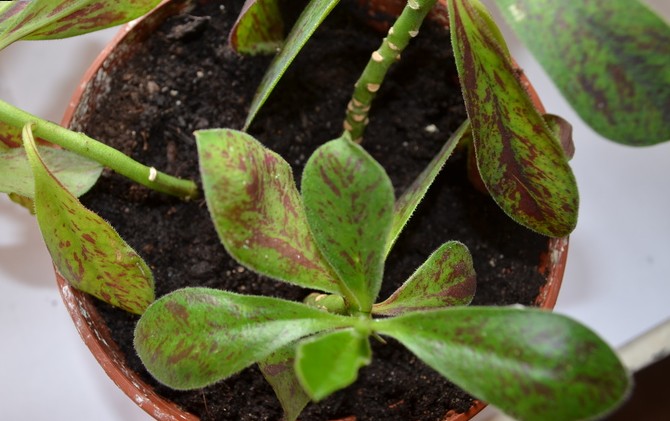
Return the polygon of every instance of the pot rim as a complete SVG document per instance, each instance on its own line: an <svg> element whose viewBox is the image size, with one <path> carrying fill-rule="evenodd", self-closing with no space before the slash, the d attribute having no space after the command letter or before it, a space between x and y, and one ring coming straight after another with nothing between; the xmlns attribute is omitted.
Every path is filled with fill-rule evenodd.
<svg viewBox="0 0 670 421"><path fill-rule="evenodd" d="M115 384L142 409L157 420L166 421L195 421L199 418L159 395L133 371L126 365L125 357L112 338L108 329L94 305L90 296L73 288L54 267L60 294L80 336L102 368ZM68 127L77 118L77 114L87 112L90 106L79 107L81 103L87 103L105 86L100 81L106 77L106 69L122 61L133 52L125 45L143 37L137 35L139 30L133 30L137 27L148 33L167 17L188 8L188 1L163 0L154 10L147 15L124 25L87 69L70 101L61 121L61 126ZM547 281L533 304L544 309L553 309L556 303L566 267L569 239L565 237L548 239L548 251L541 256L538 270L546 275ZM464 413L457 413L452 410L445 414L443 421L468 421L488 405L483 401L475 400L472 406ZM531 97L537 109L541 112L545 111L537 93L520 68L521 82ZM432 14L443 24L446 11L446 0L438 0L438 5L443 8Z"/></svg>

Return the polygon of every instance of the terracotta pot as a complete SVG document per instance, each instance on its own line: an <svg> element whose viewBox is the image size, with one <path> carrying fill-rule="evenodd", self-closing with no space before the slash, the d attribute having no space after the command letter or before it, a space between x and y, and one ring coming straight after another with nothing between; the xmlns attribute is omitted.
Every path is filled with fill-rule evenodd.
<svg viewBox="0 0 670 421"><path fill-rule="evenodd" d="M198 418L160 396L134 372L127 365L124 356L117 346L94 304L93 298L72 288L68 282L56 270L56 276L61 295L81 337L105 371L118 387L144 410L158 420L197 420ZM97 95L108 88L108 69L121 65L126 59L137 51L137 44L148 37L159 24L168 17L187 10L192 2L185 0L165 1L147 17L124 26L111 43L105 48L86 73L78 90L73 96L62 122L63 126L72 126L76 130L76 123L81 116L95 110ZM568 247L568 238L548 240L547 251L541 256L539 270L548 279L535 302L536 306L548 309L554 308L564 273ZM368 0L375 10L369 13L378 27L383 28L385 24L379 17L386 13L398 13L405 0ZM465 413L448 412L443 421L464 421L470 419L487 405L476 400L474 405ZM441 0L431 17L441 23L447 22L445 4ZM524 80L539 109L543 108L531 86ZM355 416L340 420L355 421ZM362 5L366 0L359 0Z"/></svg>

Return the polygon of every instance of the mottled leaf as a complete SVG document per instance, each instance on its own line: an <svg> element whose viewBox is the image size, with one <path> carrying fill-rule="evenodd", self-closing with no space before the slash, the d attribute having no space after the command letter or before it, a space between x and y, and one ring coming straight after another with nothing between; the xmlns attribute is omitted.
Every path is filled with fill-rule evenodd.
<svg viewBox="0 0 670 421"><path fill-rule="evenodd" d="M260 370L264 377L272 387L281 405L284 412L283 421L294 421L309 402L310 398L303 389L298 379L294 368L295 364L296 344L292 343L281 348L274 352L268 357L258 363Z"/></svg>
<svg viewBox="0 0 670 421"><path fill-rule="evenodd" d="M394 194L391 182L383 168L361 147L347 138L343 137L327 143L318 148L305 165L302 181L302 194L309 226L319 248L353 296L346 296L360 311L369 312L378 293L383 275L385 256L384 246L388 241L393 219Z"/></svg>
<svg viewBox="0 0 670 421"><path fill-rule="evenodd" d="M584 121L605 137L629 145L648 145L670 140L670 26L638 0L555 1L551 0L496 0L506 20L539 61Z"/></svg>
<svg viewBox="0 0 670 421"><path fill-rule="evenodd" d="M16 128L1 120L0 121L0 151L9 148L18 148L22 146L21 130Z"/></svg>
<svg viewBox="0 0 670 421"><path fill-rule="evenodd" d="M549 128L557 139L559 139L562 148L567 158L572 159L575 153L575 147L573 137L573 130L572 126L568 121L557 115L549 114L544 114L543 117Z"/></svg>
<svg viewBox="0 0 670 421"><path fill-rule="evenodd" d="M585 419L601 415L611 409L627 395L629 385L628 374L614 352L595 333L567 317L535 309L482 307L454 307L454 308L409 314L381 320L376 323L376 331L396 338L427 364L476 397L493 404L518 419L555 421Z"/></svg>
<svg viewBox="0 0 670 421"><path fill-rule="evenodd" d="M276 85L299 52L321 23L340 0L311 0L303 11L286 39L284 45L271 64L263 78L253 99L245 124L244 129L247 129L266 100Z"/></svg>
<svg viewBox="0 0 670 421"><path fill-rule="evenodd" d="M196 136L203 187L209 211L220 239L231 256L246 266L265 275L301 286L334 293L341 293L337 277L319 252L310 233L302 203L289 164L278 155L269 150L248 134L228 129L217 129L196 132Z"/></svg>
<svg viewBox="0 0 670 421"><path fill-rule="evenodd" d="M156 379L172 388L180 390L200 388L216 382L238 372L254 363L266 359L274 352L302 337L330 329L347 326L352 322L351 318L327 313L302 304L270 297L242 295L220 290L203 288L188 288L173 292L155 301L144 313L136 326L134 342L138 354L144 365Z"/></svg>
<svg viewBox="0 0 670 421"><path fill-rule="evenodd" d="M353 329L347 329L327 333L302 341L297 348L296 363L295 367L297 375L304 388L314 401L318 401L339 390L353 383L357 379L359 368L369 364L371 360L371 350L368 336Z"/></svg>
<svg viewBox="0 0 670 421"><path fill-rule="evenodd" d="M386 251L387 255L416 208L423 199L426 193L459 142L464 134L469 130L469 122L466 120L452 135L441 149L422 172L395 203L393 224L389 242Z"/></svg>
<svg viewBox="0 0 670 421"><path fill-rule="evenodd" d="M67 190L77 197L88 191L96 182L102 171L102 166L96 162L68 151L51 147L39 147L39 153L49 170ZM0 150L0 192L9 193L15 193L28 198L33 198L34 188L33 171L24 148L12 148L5 150Z"/></svg>
<svg viewBox="0 0 670 421"><path fill-rule="evenodd" d="M279 0L246 0L241 12L229 35L229 41L233 49L239 53L253 54L262 53L275 53L283 43L284 37L284 23L279 8Z"/></svg>
<svg viewBox="0 0 670 421"><path fill-rule="evenodd" d="M102 29L127 22L150 11L161 0L67 0L63 1L43 0L19 0L12 2L12 6L0 9L0 50L15 41L22 39L53 39L69 37Z"/></svg>
<svg viewBox="0 0 670 421"><path fill-rule="evenodd" d="M374 305L372 313L382 315L396 315L408 312L426 310L459 305L464 306L470 304L474 296L476 288L476 277L471 256L466 246L459 242L452 241L444 244L433 253L421 267L400 287L387 299L381 303Z"/></svg>
<svg viewBox="0 0 670 421"><path fill-rule="evenodd" d="M71 283L74 287L97 297L108 303L134 313L141 314L154 299L154 283L150 269L134 250L124 242L110 225L97 215L87 209L69 192L62 185L48 169L38 153L29 124L23 130L24 145L34 173L35 186L34 200L37 219L44 239L54 264L63 277Z"/></svg>
<svg viewBox="0 0 670 421"><path fill-rule="evenodd" d="M520 82L512 65L474 8L463 0L449 0L449 5L452 42L467 112L471 122L477 165L483 181L494 199L508 215L521 224L544 235L559 237L569 234L576 225L578 209L578 194L575 179L559 142L549 129Z"/></svg>

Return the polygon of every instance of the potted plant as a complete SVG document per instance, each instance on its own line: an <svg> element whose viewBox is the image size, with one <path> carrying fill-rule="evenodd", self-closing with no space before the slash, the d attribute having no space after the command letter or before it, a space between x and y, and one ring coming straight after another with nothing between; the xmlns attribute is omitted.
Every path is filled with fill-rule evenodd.
<svg viewBox="0 0 670 421"><path fill-rule="evenodd" d="M363 352L366 348L367 339L361 339L364 337L357 334L361 332L367 333L373 333L372 325L374 324L381 323L379 325L398 323L402 324L404 319L400 316L400 322L390 322L386 321L382 322L372 322L372 319L368 318L364 318L365 322L349 322L352 320L359 320L361 319L351 317L352 315L360 312L365 313L369 313L372 307L370 307L376 291L373 291L378 289L379 275L371 277L376 279L372 285L368 285L364 282L362 282L363 288L369 290L361 295L364 299L351 292L347 292L347 287L343 289L342 285L334 290L328 288L324 288L323 284L319 285L307 284L310 286L319 286L327 291L333 292L345 296L344 302L336 297L329 297L326 301L334 300L337 304L333 310L336 312L346 312L350 317L342 320L348 320L346 327L347 326L355 326L356 328L352 330L350 329L337 330L334 334L340 339L330 343L333 344L341 344L349 342L349 344L353 340L360 345L361 353L354 355L350 362L354 368L358 365L367 360L367 352ZM482 19L482 15L477 12L472 12L475 10L469 4L453 2L450 5L452 9L452 27L462 27L465 33L464 38L460 39L461 42L470 42L477 39L477 37L481 37L484 32L481 25L490 25L490 22L485 20L479 20L474 23L463 23L466 21L457 21L454 12L463 11L468 12L464 14L470 18L475 17L475 19ZM36 179L38 178L42 179L43 187L44 191L54 195L55 198L57 194L52 192L55 192L59 190L56 184L51 181L47 173L42 170L38 157L34 154L35 150L31 148L30 137L30 128L28 125L25 132L25 138L28 146L27 147L28 155L32 160L34 164L33 167L36 174ZM351 141L357 137L356 135L347 134L341 139L333 143L328 144L330 148L343 149L353 151L355 155L370 164L369 167L374 174L375 168L377 171L377 176L384 180L383 171L380 172L378 167L369 159L361 149ZM204 139L208 136L212 136L216 137L223 136L224 138L229 136L237 141L243 142L239 146L246 148L256 148L253 152L249 152L266 158L265 159L277 160L276 156L273 155L263 149L258 149L256 143L247 139L246 140L246 135L235 132L228 131L215 133L207 132L202 132L200 136ZM359 110L366 108L365 101L370 101L370 98L356 99L358 97L354 97L356 102L352 101L352 107L354 109L349 115L349 125L352 126L352 130L347 129L347 133L351 132L354 133L354 126L361 122L365 122L365 115ZM324 267L326 268L330 265L336 267L336 271L345 271L352 266L350 265L342 265L331 261L336 254L351 251L342 249L336 252L331 252L324 251L332 239L320 240L321 244L314 248L325 255L330 252L330 257L325 258L327 262ZM469 109L470 117L472 121L475 140L475 145L477 145L477 140L481 141L482 137L477 134L485 129L486 123L491 121L485 118L478 121L477 118L477 113ZM162 174L158 174L153 168L142 168L142 175L138 177L146 183L150 184L161 181L165 178ZM126 303L130 303L127 307L138 309L142 312L148 301L152 301L153 296L144 297L138 306L134 306L138 301L136 295L129 299L124 295L121 300L121 304ZM307 233L316 236L321 234L314 234L321 230L325 231L324 226L328 226L331 225L318 218L311 220L316 222L308 222ZM372 253L378 256L374 259L378 262L372 265L377 272L380 267L380 256L385 254L386 247L383 246L386 240L375 241L371 240L366 242L369 246L374 243L378 245L382 244L382 247ZM98 233L101 225L99 221L95 219L93 226L92 231L79 236L80 241L87 242L92 244L97 242L97 238L93 238L92 234L93 232ZM375 92L378 85L378 81L374 79L370 79L359 85L363 87L363 92L357 94L368 95ZM75 254L64 260L62 264L58 266L62 270L69 265L74 270L70 270L71 274L76 275L78 270L82 267L81 265L77 266L72 263L74 262L79 263ZM126 270L130 267L137 269L139 273L149 273L148 268L138 261L136 257L133 255L128 265L122 269ZM410 2L407 9L411 13L413 11L422 10L425 14L426 10L426 6L419 3ZM380 61L378 56L373 56L371 63L373 69L370 73L375 73L374 66L378 67L379 63L384 61L383 52L378 52L382 57ZM469 50L465 47L465 54L461 57L462 63L469 63L469 60L476 60L479 58L474 55L467 56ZM383 228L382 231L389 229L388 218L384 217L377 221L368 220L366 225L370 224L373 222L378 222L382 225L386 225L386 228ZM323 161L319 161L318 158L314 158L310 162L314 163L319 172L323 171L324 169ZM420 193L410 197L409 202L414 204L410 208L411 210L417 201L418 203L424 192L420 192ZM231 240L225 233L221 235L223 243L230 249L232 247L230 241L235 242L235 239ZM466 99L469 99L471 105L478 105L476 95L468 98L467 93L467 87L465 87ZM74 202L67 202L68 199L59 199L63 203L65 203L64 208L70 209L74 208ZM423 180L419 181L418 185L422 187L419 191L426 188L431 183L424 178ZM282 180L287 187L290 188L290 177L286 176L286 172L285 169ZM325 387L328 391L333 388L333 384L337 387L341 386L342 379L333 383ZM328 184L324 185L317 185L313 189L313 191L322 192L324 188L329 186ZM421 294L417 292L418 289L409 294L410 299L420 298ZM370 205L380 204L378 203L388 202L388 194L386 194L387 198L379 202L372 200L370 201ZM397 335L401 335L396 331L392 332L393 328L390 330L380 330L379 333L384 333L389 334L394 333ZM394 48L389 45L389 41L387 41L382 48L385 48L385 51L394 50ZM247 262L241 257L237 257L242 261L248 264L249 266L258 268L257 264ZM225 222L219 224L219 230L221 231L230 230L230 228L220 228L227 225ZM310 381L303 377L300 384L304 387L310 387L305 384ZM501 50L497 50L498 58L505 58L505 53ZM328 279L349 278L349 275L346 276L341 275L330 277ZM480 151L479 156L484 155L485 146L479 145ZM140 329L138 333L139 342L142 342L142 338L145 337ZM482 174L484 177L485 182L490 182L491 175ZM346 215L335 213L330 216L334 218L340 218ZM208 200L210 203L210 208L217 207L217 202L212 203L208 196ZM310 315L318 314L313 309L303 310L310 313ZM321 327L328 330L336 325L325 325ZM267 361L266 359L269 354L267 354L261 358L257 354L256 358ZM447 154L438 155L438 161L441 159L445 159ZM356 190L350 195L360 195L362 191ZM349 335L343 343L341 340L341 335ZM104 297L107 292L103 291L98 294L107 299L110 297ZM416 30L411 28L407 30L407 35L412 33ZM310 178L305 178L305 180L309 180L308 184L317 178L314 177ZM386 193L388 193L389 187L389 183L385 182L381 184L386 184ZM312 346L319 347L319 341L314 341ZM320 395L312 390L312 395L315 397L319 397ZM112 256L114 259L118 259L119 251ZM226 299L237 299L237 296L227 296ZM313 213L312 216L318 213L315 208L311 208ZM425 319L421 324L422 325L426 326L429 324ZM311 199L305 196L304 200L307 204ZM410 292L412 283L404 290ZM482 77L478 77L477 80L486 80L486 76ZM205 156L212 152L205 151L201 153ZM276 301L274 304L280 306L284 303ZM160 304L158 303L151 308L160 308ZM433 164L433 169L441 165L441 163L437 164ZM352 303L356 303L357 301L360 305L352 307ZM296 308L306 309L307 307L303 306L293 307ZM319 317L328 313L318 312ZM485 168L487 164L480 164L480 168ZM303 361L309 361L310 357L304 357ZM383 208L388 208L388 206L384 205L379 210L380 213ZM147 284L150 284L150 278L146 277L144 278L147 279ZM511 314L520 310L509 310ZM204 140L201 142L204 146L208 141ZM235 227L239 227L239 225L234 224L232 229L235 230ZM545 313L537 313L542 315L538 317L545 317ZM109 235L111 239L114 235L111 231ZM350 274L355 278L361 275ZM215 295L217 294L210 291L206 293ZM203 174L206 173L205 168L203 163ZM479 23L479 31L473 29L477 27ZM174 304L168 304L168 307L174 307ZM393 41L390 41L392 45L397 46ZM461 129L460 134L464 133L466 131ZM524 312L524 314L532 314L532 312ZM363 178L362 181L370 180L367 178ZM549 142L549 145L555 145L557 144ZM148 314L146 320L151 320ZM468 30L475 31L467 34ZM159 303L166 303L166 301L159 301ZM358 106L357 102L359 102L363 105ZM401 32L397 28L396 26L396 32ZM361 300L365 302L364 304L360 304ZM412 343L411 338L407 344ZM565 199L560 202L565 204ZM418 317L420 318L423 313L420 313ZM468 36L474 37L468 40ZM370 76L364 73L364 77ZM491 90L491 84L487 87ZM38 204L38 216L39 214L39 202ZM425 358L429 359L431 358L424 355ZM277 229L276 225L275 227L269 229ZM405 296L402 292L398 294ZM321 355L321 353L317 353L314 355ZM60 262L55 258L56 263ZM482 52L487 49L482 48ZM189 186L187 182L183 184ZM308 212L310 208L306 206ZM309 221L309 211L307 219ZM352 230L356 227L352 225ZM69 241L60 239L59 241ZM236 251L241 253L241 249ZM280 277L287 277L285 276L277 275ZM342 303L346 303L343 308ZM440 312L434 313L436 316ZM393 318L384 320L394 320ZM423 351L419 351L420 356ZM295 200L295 194L291 193L294 197ZM374 74L370 77L376 77ZM549 165L552 169L555 167ZM316 196L313 193L312 198ZM224 221L226 218L224 215L223 217ZM372 234L375 231L371 229ZM322 316L326 318L331 316ZM462 77L461 80L467 79ZM456 138L453 143L457 142ZM562 155L556 154L557 157ZM45 200L43 203L48 204ZM319 307L321 304L316 303ZM509 80L517 80L513 78ZM353 159L351 155L349 159ZM557 165L557 167L561 167L561 165ZM517 211L513 211L510 213L514 213ZM226 215L226 211L222 214ZM387 223L383 221L387 219ZM388 312L385 314L393 314ZM412 318L408 316L408 320ZM501 76L496 74L496 77ZM525 126L528 126L527 121ZM333 175L340 173L336 172ZM569 227L572 224L568 223ZM489 81L492 80L490 76ZM534 228L538 229L536 225ZM433 364L439 364L437 363L433 362ZM98 263L95 264L99 267ZM458 38L454 38L458 41ZM205 163L207 160L203 160ZM216 212L212 212L216 215ZM489 310L483 310L484 312ZM326 335L327 338L330 335ZM330 339L326 339L327 342ZM433 285L432 281L430 284ZM319 300L320 302L324 300Z"/></svg>

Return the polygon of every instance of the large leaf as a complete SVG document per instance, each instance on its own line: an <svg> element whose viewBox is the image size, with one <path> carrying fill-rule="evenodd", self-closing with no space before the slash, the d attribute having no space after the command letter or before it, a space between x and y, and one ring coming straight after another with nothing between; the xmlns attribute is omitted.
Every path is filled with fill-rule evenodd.
<svg viewBox="0 0 670 421"><path fill-rule="evenodd" d="M372 313L384 315L396 315L408 312L426 310L458 305L467 306L473 299L476 288L476 277L471 256L466 246L456 241L451 241L438 248L414 274L384 302L374 305Z"/></svg>
<svg viewBox="0 0 670 421"><path fill-rule="evenodd" d="M233 49L240 53L252 54L263 53L273 53L277 51L282 44L284 39L284 23L279 8L279 0L246 0L241 12L229 35L229 41Z"/></svg>
<svg viewBox="0 0 670 421"><path fill-rule="evenodd" d="M589 125L604 136L621 143L632 145L650 145L670 139L670 26L638 0L594 0L590 1L570 0L496 0L506 20L532 52L579 114Z"/></svg>
<svg viewBox="0 0 670 421"><path fill-rule="evenodd" d="M551 132L518 79L514 68L478 13L469 3L463 0L449 0L451 34L456 62L467 111L472 127L477 164L484 183L494 199L508 215L521 224L542 234L559 237L569 234L576 226L578 209L578 194L575 179L559 142Z"/></svg>
<svg viewBox="0 0 670 421"><path fill-rule="evenodd" d="M302 286L334 293L341 293L337 277L319 252L310 233L302 203L289 164L278 155L266 148L248 134L228 129L216 129L196 132L203 187L208 207L219 237L230 255L253 270L271 277Z"/></svg>
<svg viewBox="0 0 670 421"><path fill-rule="evenodd" d="M475 396L499 407L516 418L524 420L570 420L583 419L603 414L615 406L627 393L629 385L628 375L614 352L593 332L569 318L541 310L514 308L474 307L454 307L456 308L409 314L376 322L376 330L397 339L427 364L455 383Z"/></svg>
<svg viewBox="0 0 670 421"><path fill-rule="evenodd" d="M272 387L281 405L284 412L284 416L282 421L295 421L301 412L310 400L300 383L295 371L295 367L296 344L291 343L274 352L268 357L258 363L259 368L264 377Z"/></svg>
<svg viewBox="0 0 670 421"><path fill-rule="evenodd" d="M425 195L428 190L457 145L463 136L469 129L469 122L465 121L451 136L440 150L422 172L395 203L393 224L389 242L385 253L388 254L404 227Z"/></svg>
<svg viewBox="0 0 670 421"><path fill-rule="evenodd" d="M53 39L69 37L117 25L129 21L150 11L161 0L71 0L65 1L43 0L19 0L0 8L0 50L15 41L22 39Z"/></svg>
<svg viewBox="0 0 670 421"><path fill-rule="evenodd" d="M345 137L327 143L318 148L305 165L302 181L302 190L307 219L313 235L320 250L353 295L349 304L356 305L361 312L369 312L380 288L384 268L385 250L393 220L394 193L391 182L383 168L361 147Z"/></svg>
<svg viewBox="0 0 670 421"><path fill-rule="evenodd" d="M215 289L199 288L188 288L173 292L154 302L146 311L136 326L134 343L139 356L147 369L156 379L172 388L181 390L200 388L225 378L259 361L266 359L274 352L302 337L329 329L347 326L352 322L351 318L327 313L302 304L269 297L241 295Z"/></svg>
<svg viewBox="0 0 670 421"><path fill-rule="evenodd" d="M34 200L37 219L44 239L56 268L74 287L130 312L141 314L154 299L154 284L150 269L134 250L124 242L110 225L97 215L87 209L69 192L62 185L46 167L38 152L29 125L25 126L23 133L25 148L33 170L35 183L34 192Z"/></svg>
<svg viewBox="0 0 670 421"><path fill-rule="evenodd" d="M371 351L368 336L354 329L347 329L327 333L302 341L297 348L296 357L296 372L299 379L304 388L314 401L318 401L339 390L351 384L357 379L359 368L369 364L371 360Z"/></svg>
<svg viewBox="0 0 670 421"><path fill-rule="evenodd" d="M102 166L96 162L68 151L51 147L41 147L38 152L53 175L76 197L80 196L89 190L96 182L102 171ZM33 198L34 190L33 172L25 149L19 148L11 148L6 150L0 150L0 192L9 193L15 193L28 198Z"/></svg>
<svg viewBox="0 0 670 421"><path fill-rule="evenodd" d="M288 36L283 47L274 59L263 78L253 99L245 124L244 129L248 128L258 112L267 99L274 88L299 52L321 23L340 0L311 0L307 6L303 11Z"/></svg>

